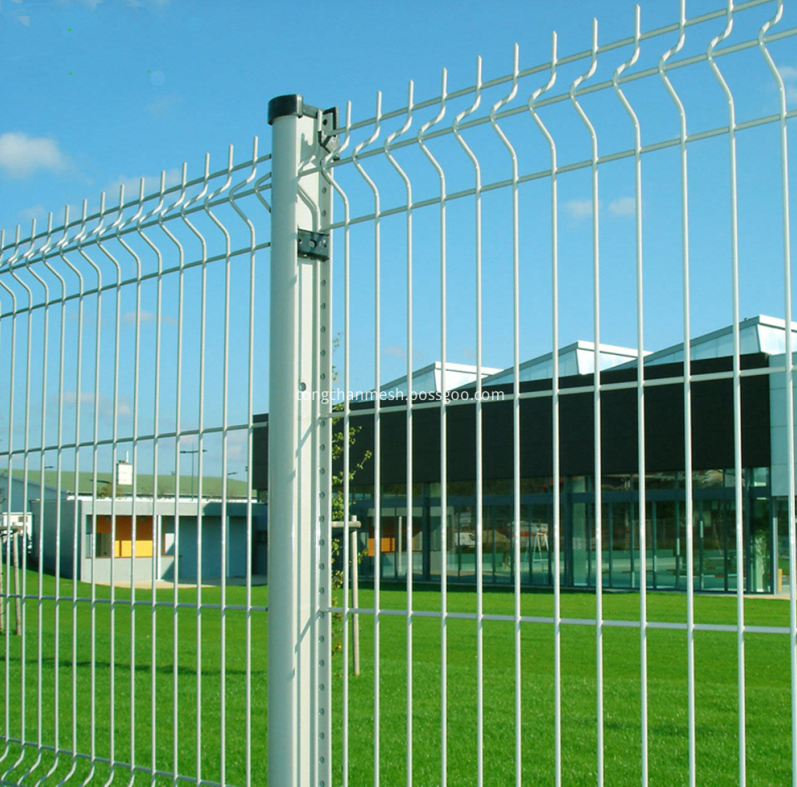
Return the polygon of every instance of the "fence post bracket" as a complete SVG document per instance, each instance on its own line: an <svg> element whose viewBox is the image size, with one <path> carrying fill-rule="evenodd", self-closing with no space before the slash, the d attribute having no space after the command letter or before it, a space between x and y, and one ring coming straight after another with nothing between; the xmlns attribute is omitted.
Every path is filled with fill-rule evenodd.
<svg viewBox="0 0 797 787"><path fill-rule="evenodd" d="M270 99L268 107L268 122L271 126L277 118L287 116L308 117L317 117L321 112L321 128L318 132L318 144L329 153L337 150L340 144L337 136L339 132L338 127L339 111L337 107L322 110L304 102L303 97L298 94L290 94Z"/></svg>
<svg viewBox="0 0 797 787"><path fill-rule="evenodd" d="M298 256L320 260L329 260L330 255L329 242L329 232L317 232L299 229L298 232Z"/></svg>

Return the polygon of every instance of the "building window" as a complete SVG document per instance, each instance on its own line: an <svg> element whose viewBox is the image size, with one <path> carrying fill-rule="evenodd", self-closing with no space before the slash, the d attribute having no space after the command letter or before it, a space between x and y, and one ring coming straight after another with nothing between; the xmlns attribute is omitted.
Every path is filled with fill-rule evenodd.
<svg viewBox="0 0 797 787"><path fill-rule="evenodd" d="M109 514L96 517L96 535L95 539L96 557L114 557L121 558L133 556L133 536L132 517L116 515L115 535L112 531L112 518ZM136 520L135 545L135 557L146 558L153 557L153 516L137 516Z"/></svg>

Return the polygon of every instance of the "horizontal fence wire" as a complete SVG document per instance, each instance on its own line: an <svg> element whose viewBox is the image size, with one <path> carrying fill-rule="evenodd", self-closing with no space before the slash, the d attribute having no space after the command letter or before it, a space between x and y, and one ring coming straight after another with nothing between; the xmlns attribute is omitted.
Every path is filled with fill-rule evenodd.
<svg viewBox="0 0 797 787"><path fill-rule="evenodd" d="M711 772L731 784L767 778L796 783L795 750L794 445L788 132L795 117L789 49L797 32L791 4L752 0L687 19L684 2L674 23L643 32L639 8L629 37L604 44L595 25L590 49L561 57L554 35L550 60L525 68L516 47L510 73L485 80L479 60L471 87L449 90L446 71L436 97L418 100L411 82L406 103L387 112L378 93L375 113L360 121L349 105L339 126L340 149L316 164L335 191L335 333L341 344L337 379L318 394L340 434L336 500L342 533L339 599L328 610L342 616L342 673L336 711L341 732L334 773L341 784L568 782L586 772L599 783L700 782ZM776 662L782 719L760 738L763 706L750 688L758 673L759 635L789 635ZM756 400L771 439L753 459ZM718 725L728 732L720 757L705 730ZM352 560L365 580L359 603L351 598ZM711 646L731 677L718 678L705 660ZM707 694L719 679L726 713L716 713ZM752 599L754 593L788 595L789 607ZM367 668L350 675L363 647ZM365 640L349 631L367 620ZM697 595L722 590L730 599ZM655 590L681 590L665 600Z"/></svg>
<svg viewBox="0 0 797 787"><path fill-rule="evenodd" d="M102 193L98 207L66 208L60 223L50 213L45 228L0 235L0 424L0 485L2 494L0 621L4 645L1 778L3 784L256 784L264 756L265 717L255 711L265 699L265 509L253 480L254 414L268 410L267 380L260 361L268 317L267 263L269 243L270 155L259 155L257 138L250 158L235 163L231 147L224 168L211 170L209 155L195 177L185 164L176 180L162 173L158 189L147 191L143 178L133 199L121 188L115 204Z"/></svg>
<svg viewBox="0 0 797 787"><path fill-rule="evenodd" d="M379 614L386 616L429 618L445 617L454 620L485 620L510 623L514 623L516 619L513 615L503 615L484 613L480 616L475 613L430 611L417 609L409 610L382 609ZM626 628L639 628L644 627L652 629L677 630L687 631L689 624L676 622L619 620L603 619L600 624L607 627ZM743 630L749 633L774 634L790 634L789 627L764 626L745 626ZM707 624L693 624L694 630L733 633L738 633L738 627L733 625ZM558 623L562 625L587 626L595 627L598 622L594 619L559 618ZM553 617L533 616L520 615L520 622L553 625L557 623L557 619ZM351 614L375 614L375 608L349 607L347 611ZM331 607L330 612L342 614L344 607Z"/></svg>

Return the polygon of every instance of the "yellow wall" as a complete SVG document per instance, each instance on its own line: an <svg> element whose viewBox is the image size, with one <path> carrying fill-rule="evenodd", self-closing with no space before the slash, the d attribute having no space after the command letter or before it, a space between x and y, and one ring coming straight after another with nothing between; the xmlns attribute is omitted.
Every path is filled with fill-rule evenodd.
<svg viewBox="0 0 797 787"><path fill-rule="evenodd" d="M153 518L149 516L137 516L136 523L135 557L153 557ZM114 557L132 557L132 517L116 515L116 537L114 545ZM97 516L96 529L98 533L111 533L112 516L107 515Z"/></svg>

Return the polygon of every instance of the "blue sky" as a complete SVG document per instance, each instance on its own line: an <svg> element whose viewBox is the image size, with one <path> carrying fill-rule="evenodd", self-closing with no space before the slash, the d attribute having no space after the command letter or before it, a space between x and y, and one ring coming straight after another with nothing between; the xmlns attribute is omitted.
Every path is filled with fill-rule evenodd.
<svg viewBox="0 0 797 787"><path fill-rule="evenodd" d="M143 175L153 191L163 170L174 183L184 161L190 178L201 173L205 153L211 154L211 170L223 167L231 144L239 161L249 156L254 135L260 136L260 152L269 150L268 99L296 91L317 107L352 104L354 121L372 116L378 89L386 111L405 105L409 80L414 80L416 100L439 95L441 68L447 67L449 91L472 85L479 54L486 80L511 72L514 43L519 44L521 70L549 60L551 30L558 30L560 57L589 49L593 16L598 18L600 44L632 35L635 3L625 0L557 0L370 3L346 0L336 3L185 0L0 0L0 59L4 71L0 137L0 227L12 236L19 222L25 235L34 216L40 227L50 210L61 219L64 204L97 206L101 190L116 200L121 182L129 195ZM782 267L777 126L739 134L741 316L763 313L783 316ZM693 261L692 306L695 335L730 323L727 136L690 148L690 214ZM677 151L671 150L645 157L643 182L646 347L654 350L681 339L680 229ZM602 339L612 344L636 345L633 170L628 160L601 168ZM589 174L581 170L560 179L561 343L593 338ZM521 195L521 360L550 351L549 205L547 180L524 186ZM508 195L485 198L484 364L502 368L513 363ZM472 203L449 207L449 361L475 362ZM415 214L414 367L440 358L437 217L433 210ZM403 218L384 222L382 382L401 375L407 368ZM354 296L362 306L352 314L353 386L373 388L373 299L371 229L365 225L352 233ZM723 59L722 66L736 94L739 121L777 112L775 86L757 50ZM690 133L726 124L727 104L706 65L672 75L687 107ZM678 120L662 86L626 88L642 122L643 144L675 137ZM594 115L602 154L631 146L631 127L616 97L606 90L603 97L582 100ZM560 165L589 157L589 140L572 107L564 104L545 111L560 148ZM528 116L505 123L526 171L545 168L547 148ZM797 48L793 37L770 47L787 85L790 107L797 105ZM485 182L508 177L508 160L487 130L479 141ZM642 31L678 20L678 0L649 0L641 5ZM774 13L775 1L739 14L730 42L754 38L760 25ZM449 164L449 190L471 186L473 173L461 152L440 150ZM691 29L684 52L697 54L725 25L721 19ZM401 202L401 188L385 161L370 165L382 173L384 202ZM367 212L369 196L348 169L339 180L351 189L352 211ZM436 182L427 163L416 164L415 197L435 194ZM652 66L677 37L671 34L642 49L639 67ZM597 79L606 79L632 51L629 47L601 60ZM718 9L723 0L687 0L687 17ZM585 66L563 67L556 90L563 91ZM788 0L781 29L797 26L797 4ZM268 407L264 386L257 385L255 411ZM164 342L174 326L167 293ZM129 415L130 394L123 391L122 415ZM490 103L507 91L503 88L484 97ZM518 100L525 102L533 85L529 81ZM471 98L450 108L461 112ZM420 112L417 124L434 115Z"/></svg>
<svg viewBox="0 0 797 787"><path fill-rule="evenodd" d="M513 43L519 42L522 66L547 60L551 30L558 30L562 54L588 48L592 16L599 19L601 42L631 34L634 4L628 0L540 0L484 2L303 2L180 0L0 0L0 55L3 65L3 109L0 122L0 226L10 231L16 224L86 198L95 200L100 190L179 168L184 160L197 170L206 151L219 163L230 144L247 151L255 134L267 141L266 107L271 96L298 91L318 106L354 104L355 117L369 113L377 90L383 91L385 108L397 107L405 100L408 80L415 80L417 97L438 91L441 67L447 67L452 88L472 83L476 55L483 56L485 78L506 74L511 68ZM641 27L648 30L677 18L676 0L658 0L644 4ZM686 12L691 16L721 5L720 0L689 0Z"/></svg>

